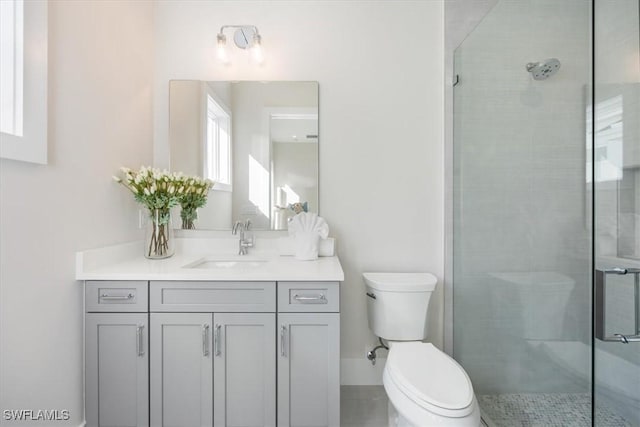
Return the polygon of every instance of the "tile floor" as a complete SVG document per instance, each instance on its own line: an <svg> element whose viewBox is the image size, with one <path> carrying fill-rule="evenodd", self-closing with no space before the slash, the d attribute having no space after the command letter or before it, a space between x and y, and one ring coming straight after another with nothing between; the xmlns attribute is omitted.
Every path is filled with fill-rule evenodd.
<svg viewBox="0 0 640 427"><path fill-rule="evenodd" d="M483 413L483 417L491 427L586 427L591 426L591 399L589 394L581 393L556 393L552 394L537 393L533 394L517 394L483 395L477 396ZM597 425L605 427L632 427L629 423L605 407L601 407L598 412Z"/></svg>
<svg viewBox="0 0 640 427"><path fill-rule="evenodd" d="M388 427L387 410L388 401L383 386L341 386L341 427Z"/></svg>
<svg viewBox="0 0 640 427"><path fill-rule="evenodd" d="M501 427L579 427L590 426L590 398L588 394L575 393L555 394L540 394L533 394L479 395L478 400L483 410L483 417L487 417L488 423L483 422L482 426ZM341 427L388 427L388 419L387 408L388 402L383 386L341 386ZM598 424L607 427L625 427L630 425L615 414L602 408L599 412Z"/></svg>

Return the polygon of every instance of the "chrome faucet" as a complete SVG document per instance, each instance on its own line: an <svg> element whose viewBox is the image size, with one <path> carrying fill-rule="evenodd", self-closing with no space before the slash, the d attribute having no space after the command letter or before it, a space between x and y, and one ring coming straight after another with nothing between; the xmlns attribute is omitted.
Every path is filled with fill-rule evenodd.
<svg viewBox="0 0 640 427"><path fill-rule="evenodd" d="M248 219L244 221L236 221L233 226L232 230L232 234L235 235L239 233L239 255L246 255L248 252L248 248L253 247L254 242L253 237L247 238L244 233L249 230L251 223L249 219Z"/></svg>

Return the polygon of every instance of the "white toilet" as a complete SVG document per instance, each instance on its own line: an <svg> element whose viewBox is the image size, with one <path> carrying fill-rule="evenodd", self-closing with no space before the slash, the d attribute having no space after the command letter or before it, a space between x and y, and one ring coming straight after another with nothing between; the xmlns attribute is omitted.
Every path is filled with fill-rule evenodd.
<svg viewBox="0 0 640 427"><path fill-rule="evenodd" d="M383 375L383 383L389 399L389 426L408 427L452 426L480 427L480 412L469 377L461 366L453 359L429 343L423 343L427 333L427 314L430 297L436 286L437 278L430 273L363 273L366 287L369 326L375 335L388 341L390 349Z"/></svg>

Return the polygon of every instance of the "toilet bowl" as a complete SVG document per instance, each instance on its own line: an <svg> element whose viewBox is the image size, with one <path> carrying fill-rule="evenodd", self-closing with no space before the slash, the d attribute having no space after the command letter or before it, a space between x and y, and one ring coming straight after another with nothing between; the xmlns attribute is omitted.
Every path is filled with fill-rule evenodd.
<svg viewBox="0 0 640 427"><path fill-rule="evenodd" d="M461 366L452 358L429 343L422 342L427 336L427 316L429 300L438 280L430 273L363 273L366 289L369 327L378 337L388 340L390 349L383 375L383 384L389 400L389 426L412 427L442 426L449 427L478 427L480 423L480 412L469 377Z"/></svg>
<svg viewBox="0 0 640 427"><path fill-rule="evenodd" d="M390 403L389 426L452 426L476 427L480 425L480 413L470 380L462 367L450 357L429 343L413 342L401 342L392 344L383 375L383 383Z"/></svg>

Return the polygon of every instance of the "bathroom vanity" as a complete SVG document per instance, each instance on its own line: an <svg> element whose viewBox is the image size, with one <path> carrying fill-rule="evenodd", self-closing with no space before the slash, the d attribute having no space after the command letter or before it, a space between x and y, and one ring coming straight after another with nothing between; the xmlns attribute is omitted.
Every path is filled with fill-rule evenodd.
<svg viewBox="0 0 640 427"><path fill-rule="evenodd" d="M218 248L218 255L203 251L208 239L183 239L174 257L161 261L144 259L136 244L78 253L77 278L85 283L86 357L86 426L240 426L339 425L339 374L340 336L339 283L345 278L337 257L325 257L309 262L263 253L239 257L231 250Z"/></svg>

